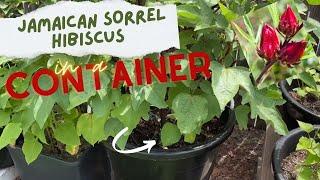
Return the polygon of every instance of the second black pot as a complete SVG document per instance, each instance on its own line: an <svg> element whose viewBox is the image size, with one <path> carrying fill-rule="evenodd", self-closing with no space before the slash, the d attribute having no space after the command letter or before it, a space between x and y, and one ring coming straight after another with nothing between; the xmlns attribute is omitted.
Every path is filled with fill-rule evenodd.
<svg viewBox="0 0 320 180"><path fill-rule="evenodd" d="M280 82L280 88L282 92L283 96L287 101L284 105L284 110L285 116L284 120L287 125L289 130L290 130L294 129L299 127L298 126L297 120L316 125L320 125L320 116L316 114L312 111L308 109L301 104L297 101L290 95L289 90L298 87L297 82L296 80L292 82L292 83L289 87L289 85L285 80Z"/></svg>
<svg viewBox="0 0 320 180"><path fill-rule="evenodd" d="M225 122L224 130L214 138L206 143L199 146L187 148L172 152L156 150L152 150L149 155L147 152L141 152L133 154L120 154L114 151L110 143L106 145L108 150L112 171L112 176L114 180L207 180L209 179L213 169L218 147L222 143L229 137L233 130L235 119L234 112L230 110L225 110L221 116L221 120Z"/></svg>
<svg viewBox="0 0 320 180"><path fill-rule="evenodd" d="M110 180L111 169L109 165L107 154L104 147L97 145L84 153L78 160L71 162L65 161L52 157L41 154L38 159L33 162L29 165L25 161L21 148L15 147L17 148L8 147L18 173L22 180Z"/></svg>
<svg viewBox="0 0 320 180"><path fill-rule="evenodd" d="M3 169L13 166L13 162L9 153L7 149L4 149L0 150L0 170Z"/></svg>
<svg viewBox="0 0 320 180"><path fill-rule="evenodd" d="M272 164L274 172L274 176L276 180L285 180L281 166L282 161L287 157L293 152L295 151L300 138L307 135L307 133L303 131L299 128L298 128L291 131L290 131L288 135L284 136L276 142L275 149L274 147L272 158ZM320 129L320 126L315 126L316 129Z"/></svg>

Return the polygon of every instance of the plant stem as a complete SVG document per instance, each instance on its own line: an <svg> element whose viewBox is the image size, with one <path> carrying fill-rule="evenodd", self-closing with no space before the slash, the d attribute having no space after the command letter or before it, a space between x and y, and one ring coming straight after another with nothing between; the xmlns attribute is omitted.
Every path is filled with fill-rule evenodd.
<svg viewBox="0 0 320 180"><path fill-rule="evenodd" d="M259 76L256 80L256 85L259 85L264 76L271 68L276 62L277 61L269 61L264 68Z"/></svg>

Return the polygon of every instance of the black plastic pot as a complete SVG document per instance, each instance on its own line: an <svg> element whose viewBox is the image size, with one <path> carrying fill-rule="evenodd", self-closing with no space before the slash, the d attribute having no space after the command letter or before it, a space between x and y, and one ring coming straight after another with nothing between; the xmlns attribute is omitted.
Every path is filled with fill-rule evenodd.
<svg viewBox="0 0 320 180"><path fill-rule="evenodd" d="M22 180L107 180L111 179L110 174L111 174L107 154L105 149L102 145L98 145L85 152L78 160L71 162L65 161L41 154L38 159L29 165L28 166L25 160L21 148L14 148L8 147L18 173Z"/></svg>
<svg viewBox="0 0 320 180"><path fill-rule="evenodd" d="M0 150L0 169L3 169L13 166L13 162L9 153L7 149L4 149Z"/></svg>
<svg viewBox="0 0 320 180"><path fill-rule="evenodd" d="M198 146L188 147L179 151L175 151L151 150L150 155L146 152L141 152L133 154L122 154L115 152L110 143L106 144L108 150L112 171L112 176L114 180L207 180L209 179L213 169L218 147L222 143L229 137L233 130L235 119L234 112L230 110L225 110L220 118L225 122L224 131L206 143ZM133 148L128 146L128 150Z"/></svg>
<svg viewBox="0 0 320 180"><path fill-rule="evenodd" d="M307 135L307 133L303 131L299 128L298 128L288 132L290 133L286 136L284 136L276 142L275 149L274 147L272 158L272 163L274 174L275 179L278 180L285 180L281 166L281 163L283 159L284 159L296 150L296 146L298 143L300 138ZM314 127L317 129L320 129L320 127L319 125Z"/></svg>
<svg viewBox="0 0 320 180"><path fill-rule="evenodd" d="M4 149L0 150L0 169L2 169L13 166L13 162L9 153L7 149ZM1 127L0 130L0 136L2 132L2 131Z"/></svg>
<svg viewBox="0 0 320 180"><path fill-rule="evenodd" d="M299 127L298 126L297 120L316 125L320 123L320 116L316 114L309 109L308 109L294 99L290 94L288 90L298 87L297 82L295 79L289 87L288 83L285 81L281 81L280 84L280 88L282 92L283 96L287 101L284 105L284 110L285 116L284 121L285 121L287 125L289 130L290 130L294 129Z"/></svg>

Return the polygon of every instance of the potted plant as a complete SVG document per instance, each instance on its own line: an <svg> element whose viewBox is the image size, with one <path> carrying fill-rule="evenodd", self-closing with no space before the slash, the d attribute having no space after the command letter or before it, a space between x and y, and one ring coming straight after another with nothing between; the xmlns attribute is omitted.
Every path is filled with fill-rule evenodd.
<svg viewBox="0 0 320 180"><path fill-rule="evenodd" d="M88 113L87 104L92 102L92 99L96 99L95 103L100 102L97 97L98 92L92 91L90 84L91 80L90 71L86 74L86 90L91 92L81 96L72 90L71 95L63 95L61 90L57 92L51 97L41 97L36 94L31 86L30 77L27 81L19 80L14 81L14 89L18 91L30 90L30 96L23 100L18 100L10 97L8 93L5 89L5 84L10 74L19 71L24 71L31 76L36 70L48 68L52 70L63 69L63 63L67 62L71 65L76 66L80 66L87 63L97 61L97 56L89 56L76 59L66 55L55 54L57 55L45 55L32 59L13 59L1 57L1 109L0 128L5 130L0 132L0 144L1 154L0 158L1 166L9 156L9 154L2 154L7 152L6 145L10 152L17 170L23 180L46 179L79 179L83 180L100 179L109 179L110 173L110 169L107 156L103 147L96 144L97 140L92 136L102 136L91 132L96 131L96 125L93 129L85 130L85 117ZM55 3L55 0L50 1L30 2L1 2L0 17L10 18L19 16L34 9L49 4ZM51 79L41 78L39 85L42 88L50 87ZM106 92L102 90L99 94L102 96ZM104 61L106 56L99 59ZM97 106L92 106L95 110ZM64 75L60 74L60 78Z"/></svg>
<svg viewBox="0 0 320 180"><path fill-rule="evenodd" d="M13 73L19 71L24 71L31 77L38 69L49 69L53 72L63 67L62 62L66 62L75 64L80 67L84 63L96 62L98 57L101 61L104 57L91 56L75 59L71 56L57 54L55 55L43 55L39 57L25 61L20 59L3 59L1 67L2 82L1 89L1 113L6 115L0 119L1 125L4 129L0 137L0 149L4 149L7 145L18 172L22 179L107 179L110 174L107 155L104 148L96 144L104 139L104 131L103 124L106 120L106 113L97 112L100 106L106 107L101 98L107 93L105 88L98 92L93 90L92 78L93 70L87 70L83 76L85 85L86 93L79 94L69 85L70 94L63 95L62 88L55 92L53 96L39 96L35 92L31 82L31 78L14 80L12 85L16 92L23 92L27 90L30 95L24 99L15 99L10 97L7 90L8 83L7 78ZM53 81L47 76L43 76L36 82L42 90L48 90L52 85ZM71 73L67 70L66 74L57 74L57 76L64 77ZM90 120L98 123L96 124L90 124ZM104 81L103 87L109 83ZM87 109L89 104L91 104L91 109ZM106 78L106 74L101 76Z"/></svg>
<svg viewBox="0 0 320 180"><path fill-rule="evenodd" d="M296 119L306 122L314 124L320 124L320 113L317 109L319 102L319 95L318 91L319 83L319 78L318 67L320 60L316 57L309 54L305 54L305 58L302 57L302 54L299 55L300 57L298 58L298 48L292 54L291 59L296 60L301 58L306 59L300 66L291 72L293 76L287 81L280 81L280 88L284 97L287 101L284 107L287 118L287 122L289 129L293 129L298 127ZM291 22L291 25L286 28L290 31L298 33L298 29L299 25L298 21L295 15L292 10L287 10L282 17L283 21ZM308 22L314 24L314 26L319 26L319 23L309 17ZM316 40L317 38L317 31L312 33ZM314 45L314 49L318 50L317 49L316 45ZM290 36L290 34L287 34L286 37ZM295 53L297 56L294 56Z"/></svg>
<svg viewBox="0 0 320 180"><path fill-rule="evenodd" d="M280 139L277 142L273 152L272 165L273 165L274 175L275 179L279 180L294 179L319 179L319 164L320 160L319 147L319 126L314 126L310 124L298 121L300 128L295 129L289 132L288 136L284 136Z"/></svg>
<svg viewBox="0 0 320 180"><path fill-rule="evenodd" d="M20 3L5 3L1 2L0 5L0 18L4 18L15 17L20 16L23 11L22 4ZM13 162L7 149L4 149L0 150L0 169L3 169L8 167L13 166ZM6 118L8 114L1 112L0 115L1 118ZM1 134L3 129L1 127L0 130L0 134ZM0 123L0 127L4 125Z"/></svg>
<svg viewBox="0 0 320 180"><path fill-rule="evenodd" d="M269 20L265 20L256 13L256 17L268 23L262 26L258 23L252 24L253 28L244 20L241 22L245 24L244 28L236 26L239 39L246 52L246 57L254 77L256 77L259 89L272 84L275 82L280 82L279 86L283 96L287 101L282 109L285 121L289 129L293 129L297 127L296 119L303 121L316 123L319 116L303 107L291 96L289 92L296 88L299 83L302 86L308 86L313 88L314 92L317 91L317 83L316 81L317 67L319 63L319 59L316 55L315 51L317 43L317 39L319 23L309 17L307 20L300 19L297 12L302 12L306 10L302 7L297 7L292 3L288 3L284 2L278 2L268 7L269 12L264 9L258 10L261 14L270 13L272 18ZM260 46L257 52L253 52L257 37L253 33L256 29L262 31L260 42ZM261 58L265 59L267 63L261 71ZM253 14L247 15L251 21L255 21ZM283 79L287 79L290 83L291 89L288 85Z"/></svg>
<svg viewBox="0 0 320 180"><path fill-rule="evenodd" d="M250 12L254 6L249 0L241 3L229 0L226 4L204 1L195 2L177 2L181 46L180 50L167 51L160 54L148 55L139 59L153 58L153 60L158 59L162 55L192 52L197 51L205 51L211 58L211 75L199 74L194 80L189 76L181 83L156 83L149 85L138 86L134 84L131 88L123 84L122 91L118 96L115 105L111 110L110 118L105 125L106 136L111 138L105 142L109 155L114 179L209 179L214 165L214 160L218 147L231 133L235 118L242 129L246 129L249 114L252 119L261 118L274 127L279 134L287 134L287 129L276 107L284 102L280 95L275 97L274 92L279 93L271 85L258 89L255 82L251 78L251 73L247 66L239 44L235 37L235 33L229 23L239 16ZM118 153L117 151L125 152L145 145L142 141L155 140L157 145L147 152L139 152L132 154ZM178 64L182 66L180 75L189 74L188 59L183 60ZM241 104L235 103L231 100L238 94L242 99ZM131 62L127 62L126 66L131 68L130 75L135 74ZM123 136L116 136L125 129ZM168 77L174 76L170 72L166 72ZM241 12L239 6L246 7ZM113 147L116 141L117 146Z"/></svg>
<svg viewBox="0 0 320 180"><path fill-rule="evenodd" d="M290 127L291 128L297 127L297 123L295 119L301 120L301 121L313 124L320 124L320 117L319 106L320 100L319 91L320 83L319 79L320 75L318 71L318 66L313 68L309 68L298 76L292 81L290 85L285 81L280 82L280 87L284 97L288 102L284 105L287 114L288 120L291 122Z"/></svg>

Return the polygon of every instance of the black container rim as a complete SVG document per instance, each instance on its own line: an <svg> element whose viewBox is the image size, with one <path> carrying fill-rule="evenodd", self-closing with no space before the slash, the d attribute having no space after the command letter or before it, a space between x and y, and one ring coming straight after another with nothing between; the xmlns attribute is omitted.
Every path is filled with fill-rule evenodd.
<svg viewBox="0 0 320 180"><path fill-rule="evenodd" d="M282 80L279 84L280 88L285 99L292 104L297 108L303 111L304 112L309 114L316 118L320 121L320 115L317 115L316 113L305 107L293 98L290 94L287 88L288 88L289 85L288 84L286 80Z"/></svg>
<svg viewBox="0 0 320 180"><path fill-rule="evenodd" d="M288 148L286 143L292 141L292 138L296 139L298 141L299 138L307 134L305 132L299 128L295 128L297 129L292 130L285 136L283 136L277 141L275 146L273 150L272 157L272 167L274 172L274 176L276 180L285 180L282 169L281 164L284 157L282 155L284 154L282 150L285 148ZM314 125L315 129L320 129L320 125ZM290 152L285 156L288 156Z"/></svg>
<svg viewBox="0 0 320 180"><path fill-rule="evenodd" d="M182 151L170 151L156 150L152 149L150 153L148 153L145 151L140 152L132 154L123 154L123 155L137 158L141 159L154 160L169 160L184 159L196 156L205 152L213 149L223 143L231 134L233 130L235 123L235 116L234 111L228 108L223 113L227 114L227 117L225 118L227 121L222 131L213 138L204 143L203 143L199 145L192 145L185 148L184 147ZM116 152L115 151L111 145L111 143L110 139L105 144L108 149L114 152ZM126 147L131 149L130 145Z"/></svg>

